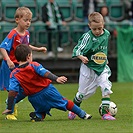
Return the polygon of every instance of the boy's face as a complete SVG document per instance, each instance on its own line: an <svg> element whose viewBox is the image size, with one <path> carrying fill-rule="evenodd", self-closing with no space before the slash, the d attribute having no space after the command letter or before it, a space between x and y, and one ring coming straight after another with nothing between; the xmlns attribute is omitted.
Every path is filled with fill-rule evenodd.
<svg viewBox="0 0 133 133"><path fill-rule="evenodd" d="M29 62L32 62L32 53L30 53L27 58L28 63Z"/></svg>
<svg viewBox="0 0 133 133"><path fill-rule="evenodd" d="M101 36L99 35L103 34L103 30L104 26L103 22L95 23L97 22L91 22L89 25L90 28L92 32L95 36Z"/></svg>
<svg viewBox="0 0 133 133"><path fill-rule="evenodd" d="M21 18L16 18L16 21L19 27L23 30L25 30L29 28L31 24L32 16L32 14L23 14L25 15Z"/></svg>

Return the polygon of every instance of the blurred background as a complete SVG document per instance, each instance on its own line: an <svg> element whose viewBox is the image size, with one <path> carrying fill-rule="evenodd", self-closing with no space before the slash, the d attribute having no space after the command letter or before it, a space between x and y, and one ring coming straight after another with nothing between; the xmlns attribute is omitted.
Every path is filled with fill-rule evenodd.
<svg viewBox="0 0 133 133"><path fill-rule="evenodd" d="M60 31L62 35L61 40L61 46L64 50L59 53L57 49L58 45L58 31L55 30L52 39L52 41L54 56L50 57L46 54L38 53L34 52L33 54L34 60L40 62L43 66L47 68L57 75L64 75L68 77L68 82L75 83L73 82L78 82L78 77L80 64L80 60L71 58L73 47L77 44L78 40L81 36L81 35L89 30L88 23L87 15L93 11L97 11L101 13L104 17L105 21L105 28L109 30L111 34L109 41L109 48L108 55L109 65L112 71L112 75L109 79L113 82L133 82L133 0L55 0L58 4L65 20L67 24L65 26L61 25L61 29ZM40 47L41 46L48 46L48 34L46 28L46 24L42 20L42 6L49 0L0 0L0 44L8 33L15 25L14 16L16 9L20 6L25 6L30 8L33 14L32 22L29 29L30 33L30 44ZM1 53L0 55L0 61L2 58Z"/></svg>

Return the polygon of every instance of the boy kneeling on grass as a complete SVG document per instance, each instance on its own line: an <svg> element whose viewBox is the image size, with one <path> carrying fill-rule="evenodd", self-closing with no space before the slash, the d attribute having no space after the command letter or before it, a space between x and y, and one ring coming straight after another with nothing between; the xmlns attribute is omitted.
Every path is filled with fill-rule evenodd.
<svg viewBox="0 0 133 133"><path fill-rule="evenodd" d="M15 56L19 64L18 68L14 69L11 73L10 77L10 81L8 98L8 102L7 109L1 114L9 114L13 112L14 104L19 102L21 100L27 96L29 101L32 105L35 110L35 112L31 112L29 115L31 119L32 120L37 121L41 121L45 118L46 114L50 115L50 111L53 107L54 108L65 111L69 110L78 115L80 118L85 119L89 119L92 117L91 115L86 113L86 112L76 105L71 101L63 97L51 83L53 81L63 84L67 81L67 79L64 75L59 77L55 75L48 70L44 68L41 64L32 61L32 52L29 46L22 44L21 44L16 48L15 52Z"/></svg>

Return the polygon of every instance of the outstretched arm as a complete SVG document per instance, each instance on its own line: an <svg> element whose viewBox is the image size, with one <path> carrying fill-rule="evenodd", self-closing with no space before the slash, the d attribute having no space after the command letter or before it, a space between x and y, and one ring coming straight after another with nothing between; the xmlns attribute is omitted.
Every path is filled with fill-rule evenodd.
<svg viewBox="0 0 133 133"><path fill-rule="evenodd" d="M28 46L34 51L46 53L47 52L47 48L45 47L37 47L30 45Z"/></svg>
<svg viewBox="0 0 133 133"><path fill-rule="evenodd" d="M7 114L11 112L12 112L12 108L14 104L14 100L16 95L17 95L17 92L13 91L9 91L8 96L8 102L7 109L1 113L3 114Z"/></svg>
<svg viewBox="0 0 133 133"><path fill-rule="evenodd" d="M45 77L51 79L53 81L55 81L62 84L66 82L67 80L68 79L64 76L61 76L59 77L54 74L50 72L46 72L44 76Z"/></svg>

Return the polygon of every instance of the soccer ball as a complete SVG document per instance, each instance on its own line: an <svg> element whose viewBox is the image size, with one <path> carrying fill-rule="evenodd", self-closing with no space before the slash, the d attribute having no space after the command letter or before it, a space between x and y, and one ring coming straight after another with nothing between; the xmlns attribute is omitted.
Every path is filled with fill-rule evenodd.
<svg viewBox="0 0 133 133"><path fill-rule="evenodd" d="M110 114L114 117L117 113L118 109L115 103L111 101L109 106L109 110ZM102 107L101 109L102 104L100 104L99 109L99 113L102 117Z"/></svg>

